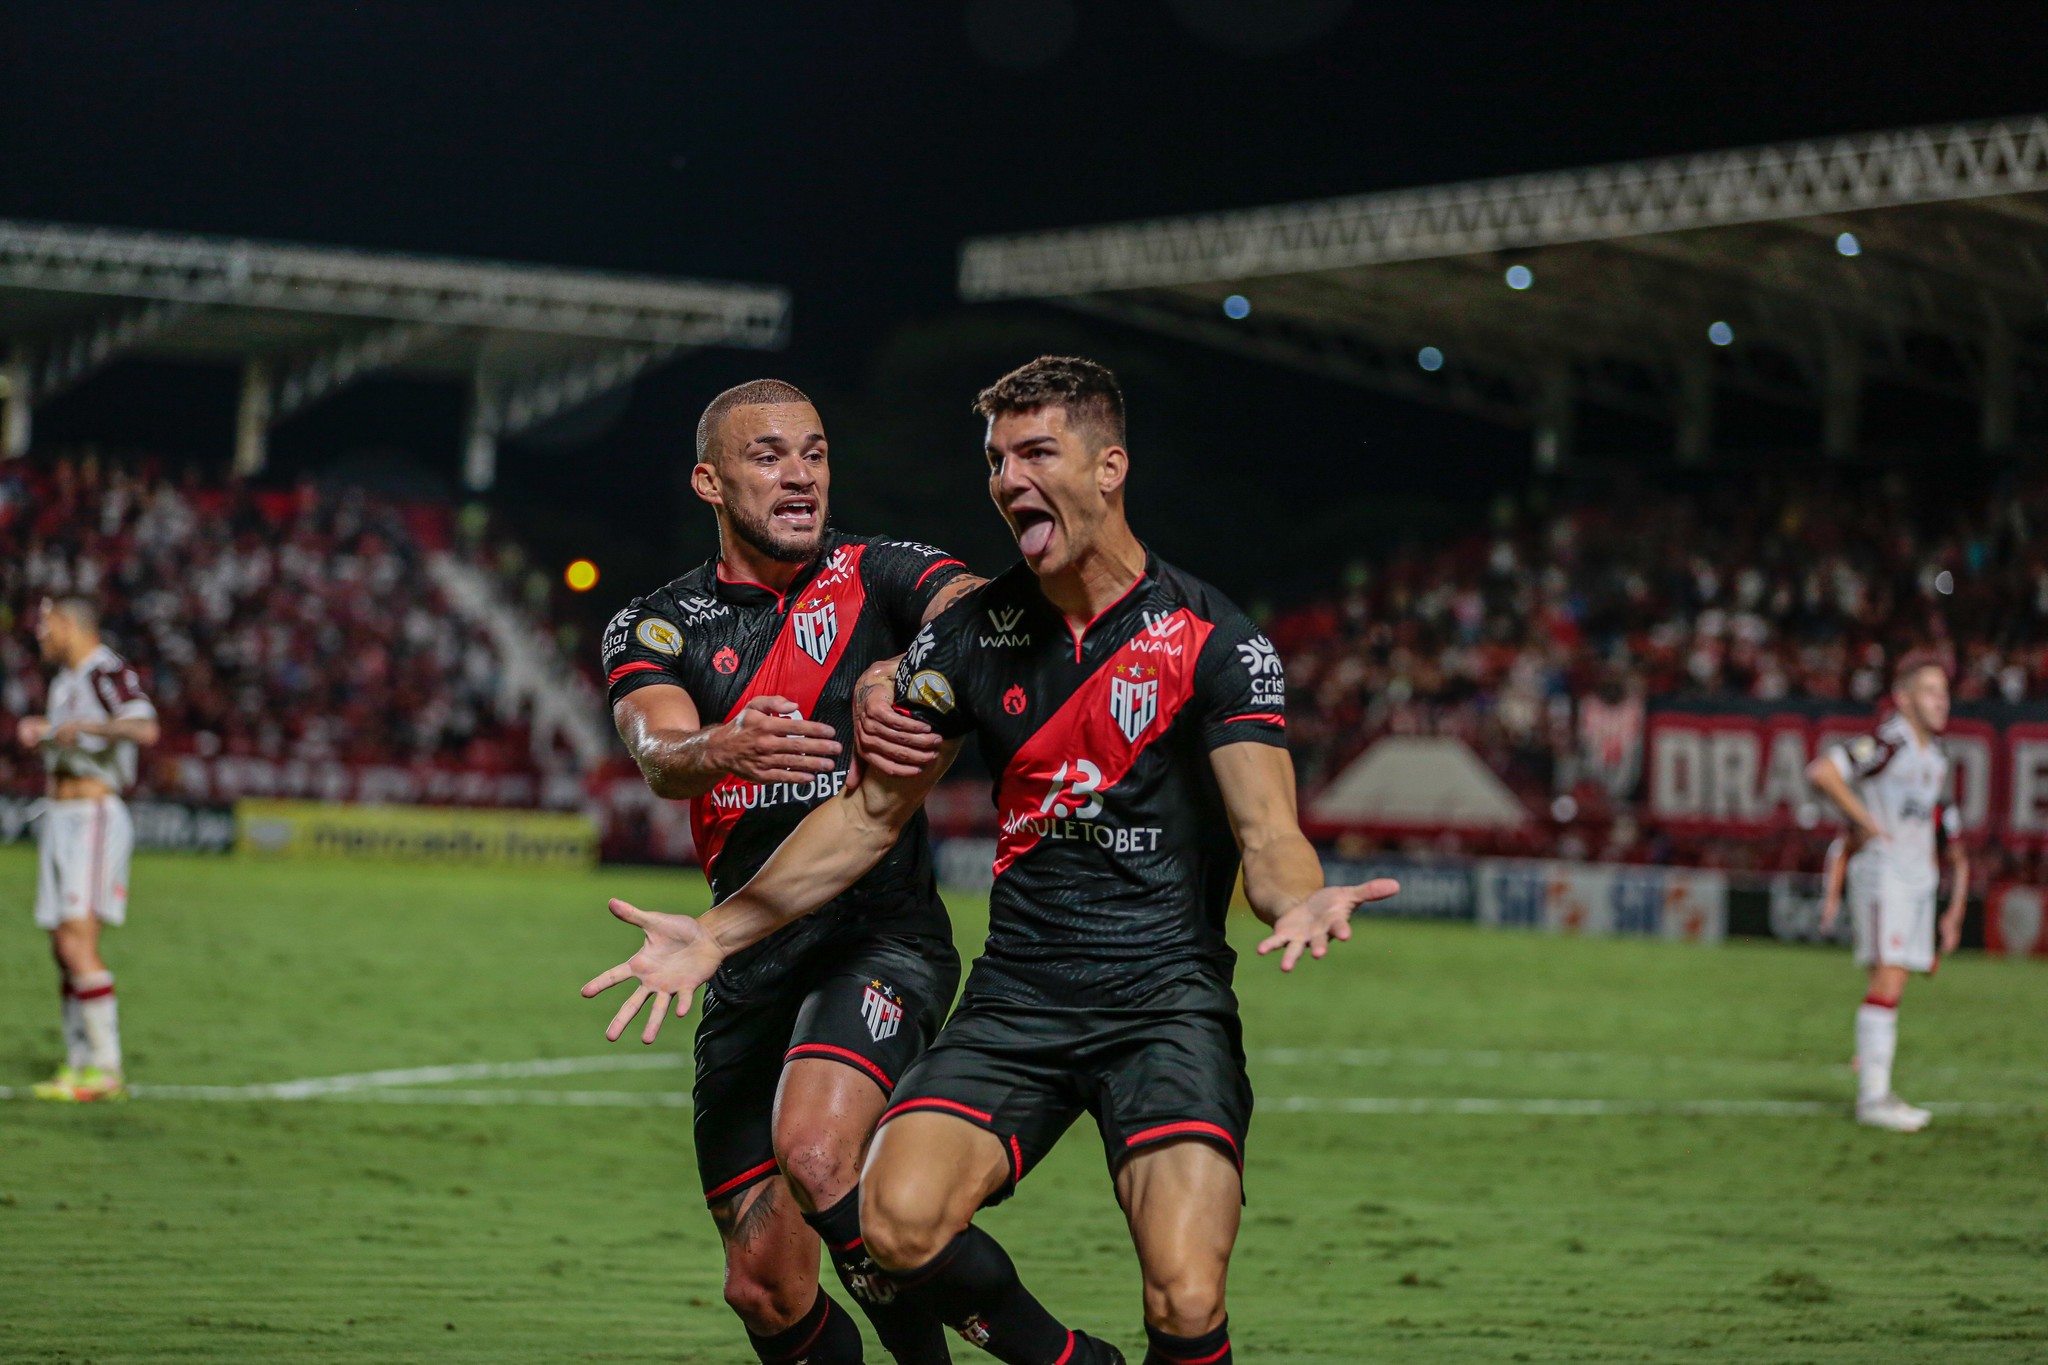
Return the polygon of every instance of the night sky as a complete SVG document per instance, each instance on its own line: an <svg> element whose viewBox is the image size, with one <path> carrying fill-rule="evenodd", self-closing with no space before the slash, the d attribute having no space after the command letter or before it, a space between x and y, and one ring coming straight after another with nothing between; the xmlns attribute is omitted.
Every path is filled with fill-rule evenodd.
<svg viewBox="0 0 2048 1365"><path fill-rule="evenodd" d="M794 381L818 399L834 441L836 519L844 526L939 541L994 569L1011 551L985 499L970 398L977 385L1042 350L1084 350L1120 368L1133 406L1134 518L1159 550L1245 597L1297 591L1395 534L1450 524L1526 480L1526 436L1034 306L962 306L954 293L956 250L968 235L1278 202L1808 136L2048 110L2041 5L1460 3L982 0L901 5L65 3L0 7L0 216L780 283L794 291L795 335L783 354L702 353L505 451L497 502L545 554L590 553L607 567L606 604L678 572L710 548L710 519L681 486L695 414L718 387L766 372ZM453 482L462 397L448 388L383 381L323 403L278 430L277 471ZM39 413L40 441L150 447L224 466L231 438L235 377L226 371L122 365Z"/></svg>

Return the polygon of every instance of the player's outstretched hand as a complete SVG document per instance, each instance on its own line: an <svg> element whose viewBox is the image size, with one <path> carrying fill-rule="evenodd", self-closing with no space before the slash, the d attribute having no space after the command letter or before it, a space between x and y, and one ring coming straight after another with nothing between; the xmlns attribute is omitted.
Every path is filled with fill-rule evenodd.
<svg viewBox="0 0 2048 1365"><path fill-rule="evenodd" d="M49 724L46 716L24 716L17 721L16 738L20 747L32 749L40 745L49 731Z"/></svg>
<svg viewBox="0 0 2048 1365"><path fill-rule="evenodd" d="M939 755L942 741L928 724L895 708L895 660L883 660L870 667L856 685L854 716L857 752L862 763L885 775L900 778L914 777L927 768Z"/></svg>
<svg viewBox="0 0 2048 1365"><path fill-rule="evenodd" d="M718 730L719 765L734 775L757 782L808 782L833 771L842 748L831 725L803 718L801 707L787 697L771 696L752 699Z"/></svg>
<svg viewBox="0 0 2048 1365"><path fill-rule="evenodd" d="M592 979L582 987L581 994L590 999L626 980L637 979L639 984L611 1021L606 1031L607 1040L616 1042L650 996L655 1002L640 1039L647 1045L655 1042L672 1000L677 1018L686 1015L696 988L709 981L723 963L723 955L712 938L693 917L645 911L614 897L608 907L615 917L644 931L644 945L631 958Z"/></svg>
<svg viewBox="0 0 2048 1365"><path fill-rule="evenodd" d="M1258 945L1257 954L1264 956L1277 949L1282 950L1281 971L1291 973L1304 951L1317 960L1325 956L1332 940L1348 940L1351 935L1351 916L1359 904L1391 897L1401 889L1397 880L1383 878L1356 885L1324 887L1298 903L1275 921L1272 933Z"/></svg>

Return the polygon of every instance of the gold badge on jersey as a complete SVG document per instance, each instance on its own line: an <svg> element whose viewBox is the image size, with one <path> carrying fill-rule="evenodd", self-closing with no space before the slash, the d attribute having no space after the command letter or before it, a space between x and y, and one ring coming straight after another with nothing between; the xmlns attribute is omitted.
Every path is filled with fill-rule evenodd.
<svg viewBox="0 0 2048 1365"><path fill-rule="evenodd" d="M954 711L956 704L955 696L949 681L940 673L930 670L922 670L913 675L906 690L906 699L942 715Z"/></svg>
<svg viewBox="0 0 2048 1365"><path fill-rule="evenodd" d="M679 655L684 647L680 631L671 623L663 619L650 617L640 622L634 634L642 645L657 652L672 655Z"/></svg>

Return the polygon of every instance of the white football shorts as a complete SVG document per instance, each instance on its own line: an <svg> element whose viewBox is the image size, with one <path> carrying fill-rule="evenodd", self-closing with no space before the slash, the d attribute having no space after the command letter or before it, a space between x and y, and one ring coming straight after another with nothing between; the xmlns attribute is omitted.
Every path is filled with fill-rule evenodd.
<svg viewBox="0 0 2048 1365"><path fill-rule="evenodd" d="M34 918L39 927L52 931L62 922L92 916L109 925L124 923L134 831L127 807L120 798L111 796L92 800L54 800L47 802L39 824L39 876Z"/></svg>
<svg viewBox="0 0 2048 1365"><path fill-rule="evenodd" d="M1916 884L1875 871L1859 876L1853 863L1845 890L1852 911L1856 962L1862 966L1883 965L1924 973L1934 970L1936 959L1936 904L1938 888L1924 883Z"/></svg>

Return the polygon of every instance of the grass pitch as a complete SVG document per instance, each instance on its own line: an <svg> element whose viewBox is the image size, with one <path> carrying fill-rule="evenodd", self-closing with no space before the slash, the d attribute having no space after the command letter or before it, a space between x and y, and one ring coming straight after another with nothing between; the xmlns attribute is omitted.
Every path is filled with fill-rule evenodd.
<svg viewBox="0 0 2048 1365"><path fill-rule="evenodd" d="M2022 1361L2048 1356L2048 970L1966 957L1908 990L1898 1078L1909 1099L1968 1105L1917 1137L1872 1133L1848 1123L1846 1054L1859 979L1842 954L1755 943L1705 949L1370 921L1354 942L1288 980L1254 959L1239 971L1261 1109L1251 1136L1248 1207L1230 1294L1235 1338L1244 1361ZM600 1036L612 1006L580 1001L575 987L633 945L601 907L607 892L679 910L704 902L695 874L531 875L141 858L131 926L109 935L134 1081L163 1088L124 1105L75 1108L0 1101L0 1361L751 1361L719 1294L718 1242L695 1192L688 1112L688 1028L672 1024L653 1053ZM1056 1313L1134 1349L1142 1345L1135 1266L1091 1133L1078 1132L988 1222ZM29 922L33 858L0 849L0 887L15 887L0 933L0 1086L26 1087L56 1060L55 995L43 936ZM356 1077L311 1098L266 1098L248 1087L337 1075ZM487 1065L612 1055L625 1070ZM978 945L980 905L959 904L963 946Z"/></svg>

